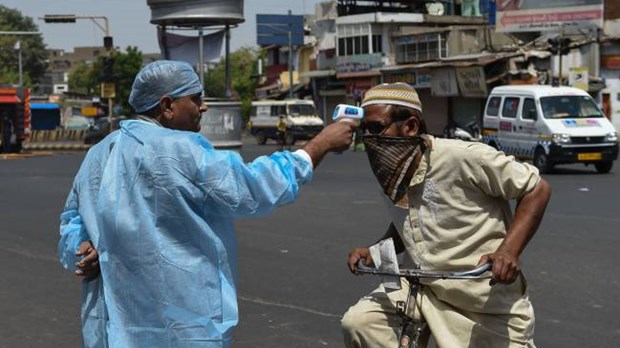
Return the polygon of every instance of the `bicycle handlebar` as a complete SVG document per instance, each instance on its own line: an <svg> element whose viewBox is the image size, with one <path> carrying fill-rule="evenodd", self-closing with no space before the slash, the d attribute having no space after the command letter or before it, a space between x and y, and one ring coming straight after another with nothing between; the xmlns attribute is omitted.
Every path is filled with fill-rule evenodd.
<svg viewBox="0 0 620 348"><path fill-rule="evenodd" d="M491 270L492 264L490 263L486 263L472 270L456 272L444 271L432 271L417 269L402 269L397 273L380 271L375 268L364 265L361 259L357 262L356 271L360 273L386 276L411 277L423 278L446 279L486 279L491 278L491 275L484 275L484 273Z"/></svg>

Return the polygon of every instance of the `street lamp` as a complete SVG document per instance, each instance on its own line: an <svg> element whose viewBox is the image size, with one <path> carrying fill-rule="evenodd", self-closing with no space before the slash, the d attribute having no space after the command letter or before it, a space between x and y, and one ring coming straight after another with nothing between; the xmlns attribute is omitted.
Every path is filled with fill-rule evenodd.
<svg viewBox="0 0 620 348"><path fill-rule="evenodd" d="M15 43L14 50L18 51L18 60L19 80L19 88L23 87L23 67L22 58L21 41L19 40ZM0 35L19 35L17 36L26 35L39 35L42 33L38 32L18 31L0 31Z"/></svg>
<svg viewBox="0 0 620 348"><path fill-rule="evenodd" d="M111 71L114 62L111 59L113 44L112 38L110 35L108 18L105 16L79 16L71 14L55 14L53 15L45 15L39 18L43 20L46 23L74 23L79 19L89 19L104 32L104 47L107 52L104 67L107 71ZM108 82L110 81L105 81L102 85L102 90L106 90L108 102L108 115L109 131L112 132L113 112L113 100L115 92L112 87L113 92L109 93ZM98 20L103 20L104 24L103 26ZM110 76L104 76L107 79L112 77Z"/></svg>

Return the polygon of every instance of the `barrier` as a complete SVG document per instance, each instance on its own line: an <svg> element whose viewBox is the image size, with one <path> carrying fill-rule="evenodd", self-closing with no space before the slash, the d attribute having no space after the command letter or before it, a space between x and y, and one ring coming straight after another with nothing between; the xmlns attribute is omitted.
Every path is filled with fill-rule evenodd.
<svg viewBox="0 0 620 348"><path fill-rule="evenodd" d="M23 143L21 147L25 150L65 150L76 151L87 150L90 146L83 143L86 135L86 129L57 129L55 130L35 130L31 132L30 140Z"/></svg>

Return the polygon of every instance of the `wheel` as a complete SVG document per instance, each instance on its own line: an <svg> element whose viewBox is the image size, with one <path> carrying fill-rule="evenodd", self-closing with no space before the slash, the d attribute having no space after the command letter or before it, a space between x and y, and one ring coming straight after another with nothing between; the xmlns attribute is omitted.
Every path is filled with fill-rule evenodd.
<svg viewBox="0 0 620 348"><path fill-rule="evenodd" d="M534 166L538 169L540 173L547 173L551 172L553 167L553 162L549 161L548 157L545 152L542 148L538 148L535 153L533 162Z"/></svg>
<svg viewBox="0 0 620 348"><path fill-rule="evenodd" d="M594 164L596 169L599 173L604 174L609 173L612 168L613 164L613 162L611 161L605 161L603 162L598 162Z"/></svg>
<svg viewBox="0 0 620 348"><path fill-rule="evenodd" d="M290 132L288 132L285 137L284 142L285 140L285 145L291 146L294 145L294 144L296 140L294 134Z"/></svg>
<svg viewBox="0 0 620 348"><path fill-rule="evenodd" d="M263 131L258 131L256 134L256 138L257 142L259 145L263 145L266 143L267 139Z"/></svg>

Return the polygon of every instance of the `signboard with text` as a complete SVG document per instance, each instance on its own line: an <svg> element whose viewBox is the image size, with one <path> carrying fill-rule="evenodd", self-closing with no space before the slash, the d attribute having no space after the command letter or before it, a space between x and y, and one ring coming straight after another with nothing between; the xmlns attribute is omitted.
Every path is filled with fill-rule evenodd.
<svg viewBox="0 0 620 348"><path fill-rule="evenodd" d="M559 30L561 27L566 28L602 28L603 24L603 0L539 0L535 1L523 0L496 0L496 31L501 32L523 32L536 31Z"/></svg>
<svg viewBox="0 0 620 348"><path fill-rule="evenodd" d="M390 73L384 73L383 80L384 83L391 83L402 82L410 84L413 88L427 88L431 87L431 75L430 70L426 69L412 69L412 70Z"/></svg>
<svg viewBox="0 0 620 348"><path fill-rule="evenodd" d="M441 68L432 70L431 89L431 95L441 97L458 96L459 92L457 83L456 70L453 68Z"/></svg>
<svg viewBox="0 0 620 348"><path fill-rule="evenodd" d="M457 80L462 97L473 97L486 98L488 93L484 70L483 67L464 67L456 69Z"/></svg>
<svg viewBox="0 0 620 348"><path fill-rule="evenodd" d="M571 67L569 71L569 85L573 87L581 89L587 91L589 86L589 82L588 69L587 67Z"/></svg>

